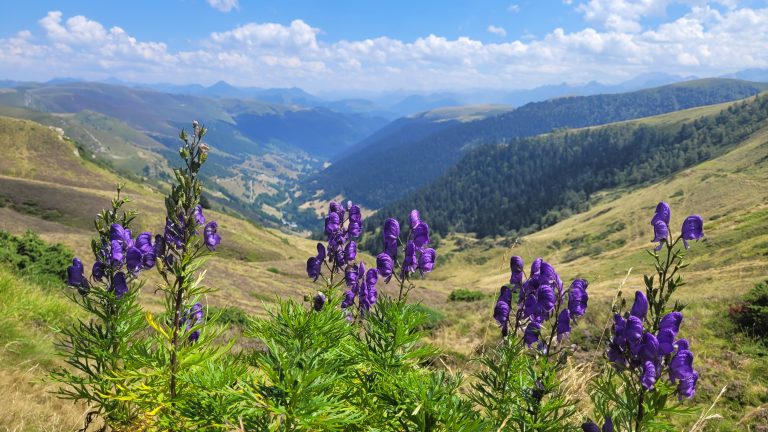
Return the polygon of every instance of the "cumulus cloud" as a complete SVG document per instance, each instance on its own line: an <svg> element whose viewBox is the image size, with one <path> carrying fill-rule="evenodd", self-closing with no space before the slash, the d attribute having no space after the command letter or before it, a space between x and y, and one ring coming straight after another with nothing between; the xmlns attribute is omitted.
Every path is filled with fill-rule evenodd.
<svg viewBox="0 0 768 432"><path fill-rule="evenodd" d="M503 27L499 27L494 25L489 25L487 29L488 32L495 35L502 37L506 37L507 33L505 29Z"/></svg>
<svg viewBox="0 0 768 432"><path fill-rule="evenodd" d="M207 0L207 3L212 7L222 12L229 12L234 9L238 9L239 5L238 0Z"/></svg>
<svg viewBox="0 0 768 432"><path fill-rule="evenodd" d="M542 37L522 40L489 42L464 36L452 38L431 34L408 41L387 37L329 42L323 40L321 30L302 20L295 20L288 24L272 23L249 23L224 31L212 33L189 50L171 52L164 42L139 40L117 25L110 28L84 16L65 17L61 12L51 11L39 21L39 29L25 30L0 40L0 77L46 80L56 76L75 76L90 79L100 79L112 76L127 80L146 82L193 82L210 83L223 79L238 85L269 86L299 86L312 90L382 90L402 88L428 90L488 87L497 88L523 88L555 82L621 81L642 73L658 71L683 75L711 76L754 67L768 67L768 33L754 30L768 27L768 9L726 8L696 3L681 17L647 28L633 26L634 18L606 2L593 1L581 4L591 8L588 23L601 21L608 24L572 31L556 28ZM656 14L661 10L659 0L646 0L637 14ZM487 31L504 37L503 28L490 26Z"/></svg>
<svg viewBox="0 0 768 432"><path fill-rule="evenodd" d="M516 13L520 11L520 6L517 4L511 4L507 7L507 11L514 13Z"/></svg>

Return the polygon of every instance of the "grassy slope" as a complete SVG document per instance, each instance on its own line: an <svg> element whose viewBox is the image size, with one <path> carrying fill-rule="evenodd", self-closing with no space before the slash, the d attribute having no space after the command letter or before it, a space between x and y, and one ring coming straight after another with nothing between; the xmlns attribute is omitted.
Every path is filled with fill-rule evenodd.
<svg viewBox="0 0 768 432"><path fill-rule="evenodd" d="M682 297L691 302L692 313L682 327L697 348L697 364L703 372L700 403L705 403L726 383L733 386L723 405L728 419L721 430L730 430L741 415L768 401L765 380L756 378L768 369L766 361L755 356L754 345L716 330L732 331L724 317L729 303L768 273L765 255L768 244L768 200L764 191L768 182L768 131L765 127L732 151L716 159L684 171L655 185L635 190L607 190L596 199L591 210L524 238L520 244L509 247L506 239L477 241L466 235L449 237L438 249L438 268L426 280L419 281L411 297L444 311L449 324L436 332L432 340L455 355L445 361L464 362L480 345L497 341L498 335L489 317L494 293L506 279L508 256L522 254L528 262L541 255L554 264L566 281L578 276L589 278L593 308L584 327L594 335L605 323L598 310L606 305L629 269L633 268L624 288L628 291L641 287L643 273L652 270L644 255L652 236L648 222L656 203L663 198L672 205L675 228L692 211L704 215L707 240L693 244L687 286L682 289ZM118 177L75 156L73 145L59 139L55 133L27 122L0 118L0 129L28 130L24 139L14 138L15 158L11 164L0 161L0 195L13 200L0 209L0 228L19 233L31 227L48 240L65 243L86 257L92 216L107 204ZM264 229L232 217L211 213L220 223L224 240L220 255L209 262L208 281L222 290L210 297L210 302L217 305L235 305L251 312L262 312L262 299L268 300L276 294L298 298L312 289L304 274L304 259L313 253L313 242ZM162 194L131 182L126 188L144 214L137 220L143 229L160 229ZM639 121L667 124L716 113L727 104L688 110ZM447 296L455 288L477 289L489 294L486 300L468 304L448 303ZM575 336L593 348L597 343L577 330ZM395 287L380 286L381 291L392 293Z"/></svg>

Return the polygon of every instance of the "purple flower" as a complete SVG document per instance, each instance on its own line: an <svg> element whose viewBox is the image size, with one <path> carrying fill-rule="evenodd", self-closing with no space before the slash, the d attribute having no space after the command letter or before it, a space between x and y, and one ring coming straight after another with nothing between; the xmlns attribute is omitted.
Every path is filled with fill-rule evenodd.
<svg viewBox="0 0 768 432"><path fill-rule="evenodd" d="M417 263L416 251L416 247L413 241L409 240L406 246L404 259L403 260L402 267L404 272L411 272L415 271Z"/></svg>
<svg viewBox="0 0 768 432"><path fill-rule="evenodd" d="M119 224L114 223L110 227L110 242L119 241L126 249L134 245L133 243L130 230L124 228Z"/></svg>
<svg viewBox="0 0 768 432"><path fill-rule="evenodd" d="M418 210L415 209L410 212L409 216L409 220L410 228L413 229L421 222Z"/></svg>
<svg viewBox="0 0 768 432"><path fill-rule="evenodd" d="M635 299L629 314L638 318L642 321L646 317L649 305L646 296L640 291L636 291L635 295Z"/></svg>
<svg viewBox="0 0 768 432"><path fill-rule="evenodd" d="M156 257L161 257L165 252L165 241L164 237L159 234L155 236L155 242L153 248L154 253Z"/></svg>
<svg viewBox="0 0 768 432"><path fill-rule="evenodd" d="M400 228L399 224L396 219L390 218L385 221L383 232L383 236L385 248L385 252L393 258L396 258L397 254L397 248L398 240L400 233Z"/></svg>
<svg viewBox="0 0 768 432"><path fill-rule="evenodd" d="M614 429L611 417L606 417L605 422L602 428L601 432L614 432Z"/></svg>
<svg viewBox="0 0 768 432"><path fill-rule="evenodd" d="M531 321L526 328L524 332L523 339L524 343L529 347L539 340L539 335L541 327L541 323L533 321Z"/></svg>
<svg viewBox="0 0 768 432"><path fill-rule="evenodd" d="M494 309L493 317L498 322L501 327L503 336L507 336L507 327L508 323L512 297L512 292L508 286L502 286Z"/></svg>
<svg viewBox="0 0 768 432"><path fill-rule="evenodd" d="M641 378L641 384L648 390L653 390L656 380L656 367L654 363L650 361L645 361L643 364L643 370Z"/></svg>
<svg viewBox="0 0 768 432"><path fill-rule="evenodd" d="M428 225L424 222L420 222L420 223L416 225L413 229L413 236L414 236L413 240L416 246L420 248L429 243L429 229Z"/></svg>
<svg viewBox="0 0 768 432"><path fill-rule="evenodd" d="M573 317L579 317L583 316L587 308L588 300L588 296L587 292L588 282L583 279L575 279L571 285L569 295L568 308Z"/></svg>
<svg viewBox="0 0 768 432"><path fill-rule="evenodd" d="M313 301L313 307L315 311L320 312L323 308L326 302L326 296L321 292L319 292L314 296Z"/></svg>
<svg viewBox="0 0 768 432"><path fill-rule="evenodd" d="M324 245L321 243L317 243L317 247L318 253L316 257L310 257L307 261L307 271L308 277L312 278L315 282L321 274L322 268L322 264L324 260L326 255L326 251Z"/></svg>
<svg viewBox="0 0 768 432"><path fill-rule="evenodd" d="M626 337L625 333L627 324L627 322L622 316L618 314L614 314L614 331L615 335L614 339L618 345L624 345L626 342Z"/></svg>
<svg viewBox="0 0 768 432"><path fill-rule="evenodd" d="M344 216L344 209L342 205L334 201L330 202L329 207L330 213L334 213L338 215L340 221Z"/></svg>
<svg viewBox="0 0 768 432"><path fill-rule="evenodd" d="M555 303L555 295L553 289L548 285L541 285L538 290L536 295L537 301L537 309L535 314L542 319L548 319L550 312L554 309Z"/></svg>
<svg viewBox="0 0 768 432"><path fill-rule="evenodd" d="M653 225L654 231L654 239L650 242L659 242L658 246L654 250L658 251L661 249L664 243L668 238L668 225L661 220L657 220Z"/></svg>
<svg viewBox="0 0 768 432"><path fill-rule="evenodd" d="M691 215L684 220L682 227L682 238L686 249L690 248L689 247L688 240L698 240L704 237L703 226L703 218L699 215Z"/></svg>
<svg viewBox="0 0 768 432"><path fill-rule="evenodd" d="M218 235L217 230L218 226L216 221L211 221L205 226L204 231L204 242L210 251L214 251L217 245L219 245L221 241L220 235Z"/></svg>
<svg viewBox="0 0 768 432"><path fill-rule="evenodd" d="M373 305L376 303L377 297L376 283L378 278L376 269L369 269L365 276L365 283L360 284L358 293L359 299L359 305L362 311L366 311Z"/></svg>
<svg viewBox="0 0 768 432"><path fill-rule="evenodd" d="M607 417L604 424L602 428L599 428L599 426L590 420L580 426L584 432L614 432L612 420L610 417Z"/></svg>
<svg viewBox="0 0 768 432"><path fill-rule="evenodd" d="M119 272L114 275L112 282L112 285L110 291L112 291L117 299L121 299L128 291L128 286L126 280L125 274L123 272Z"/></svg>
<svg viewBox="0 0 768 432"><path fill-rule="evenodd" d="M330 237L338 231L340 227L340 218L338 213L332 212L325 218L325 226L324 230L326 235Z"/></svg>
<svg viewBox="0 0 768 432"><path fill-rule="evenodd" d="M686 378L680 380L677 387L678 395L678 399L682 400L683 397L690 399L695 395L696 386L699 376L698 372L694 371L692 375Z"/></svg>
<svg viewBox="0 0 768 432"><path fill-rule="evenodd" d="M678 345L678 351L672 358L669 365L670 369L670 377L673 383L677 380L682 380L690 377L694 375L693 363L694 357L692 352L687 349L683 349Z"/></svg>
<svg viewBox="0 0 768 432"><path fill-rule="evenodd" d="M345 260L350 261L354 261L357 252L356 243L355 241L351 240L347 243L347 244L344 250L344 254Z"/></svg>
<svg viewBox="0 0 768 432"><path fill-rule="evenodd" d="M570 321L571 317L569 309L566 308L561 311L557 319L556 330L558 343L562 342L562 339L570 335L571 330Z"/></svg>
<svg viewBox="0 0 768 432"><path fill-rule="evenodd" d="M344 276L347 287L351 288L356 287L358 278L358 271L357 267L353 265L350 265L346 267Z"/></svg>
<svg viewBox="0 0 768 432"><path fill-rule="evenodd" d="M145 232L138 235L134 244L134 248L135 247L140 250L142 254L154 253L154 249L152 245L152 234L149 232Z"/></svg>
<svg viewBox="0 0 768 432"><path fill-rule="evenodd" d="M659 350L659 343L657 339L653 334L649 332L645 332L642 339L639 350L638 355L641 361L654 361L658 358Z"/></svg>
<svg viewBox="0 0 768 432"><path fill-rule="evenodd" d="M629 343L631 351L636 354L639 350L643 335L643 324L640 318L634 316L630 316L626 322L626 326L623 333L626 340Z"/></svg>
<svg viewBox="0 0 768 432"><path fill-rule="evenodd" d="M523 270L524 262L521 256L512 256L510 260L510 268L511 272L510 283L513 284L521 284L523 277Z"/></svg>
<svg viewBox="0 0 768 432"><path fill-rule="evenodd" d="M92 269L92 275L93 279L99 281L100 283L105 275L105 265L100 261L96 261L93 266Z"/></svg>
<svg viewBox="0 0 768 432"><path fill-rule="evenodd" d="M428 273L432 271L435 263L436 255L436 251L431 248L425 248L421 253L418 260L418 268L423 278L423 273Z"/></svg>
<svg viewBox="0 0 768 432"><path fill-rule="evenodd" d="M671 214L671 210L668 204L662 201L658 204L656 208L655 213L651 221L651 225L655 226L656 222L660 221L664 222L665 225L669 225L670 221Z"/></svg>
<svg viewBox="0 0 768 432"><path fill-rule="evenodd" d="M139 271L142 267L142 252L135 246L128 249L126 256L126 262L127 268L130 272L135 273Z"/></svg>
<svg viewBox="0 0 768 432"><path fill-rule="evenodd" d="M121 268L124 257L124 254L122 242L119 240L112 240L110 243L110 253L112 265L117 268Z"/></svg>
<svg viewBox="0 0 768 432"><path fill-rule="evenodd" d="M659 344L659 354L665 356L674 352L674 343L677 335L683 318L682 313L675 311L663 316L660 322L657 337Z"/></svg>
<svg viewBox="0 0 768 432"><path fill-rule="evenodd" d="M84 267L80 259L76 258L73 258L73 264L67 268L67 274L68 276L67 281L68 285L75 287L79 287L83 285L86 281L84 274Z"/></svg>
<svg viewBox="0 0 768 432"><path fill-rule="evenodd" d="M607 352L607 356L609 361L614 367L618 368L622 368L626 367L626 358L620 346L614 341L609 346Z"/></svg>
<svg viewBox="0 0 768 432"><path fill-rule="evenodd" d="M203 214L203 209L201 205L198 205L194 207L193 212L193 217L197 225L201 225L205 224L206 220L206 219Z"/></svg>
<svg viewBox="0 0 768 432"><path fill-rule="evenodd" d="M387 282L393 273L394 263L390 255L386 253L380 253L377 257L377 270L382 277L387 278Z"/></svg>
<svg viewBox="0 0 768 432"><path fill-rule="evenodd" d="M541 265L543 261L542 258L536 258L532 264L531 263L530 277L538 276L540 275Z"/></svg>
<svg viewBox="0 0 768 432"><path fill-rule="evenodd" d="M183 245L183 238L184 224L180 221L178 225L169 218L166 218L166 224L164 234L164 239L166 243L173 246L177 249L180 249Z"/></svg>
<svg viewBox="0 0 768 432"><path fill-rule="evenodd" d="M349 307L354 304L354 302L356 295L352 290L347 290L344 294L344 298L341 304L341 308L345 309Z"/></svg>
<svg viewBox="0 0 768 432"><path fill-rule="evenodd" d="M359 237L362 231L362 219L361 210L359 206L355 205L349 205L349 219L348 232L351 238L355 238Z"/></svg>

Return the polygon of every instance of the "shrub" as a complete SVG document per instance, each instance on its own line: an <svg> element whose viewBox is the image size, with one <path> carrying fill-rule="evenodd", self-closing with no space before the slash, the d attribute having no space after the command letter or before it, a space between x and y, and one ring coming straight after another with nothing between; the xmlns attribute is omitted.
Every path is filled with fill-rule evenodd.
<svg viewBox="0 0 768 432"><path fill-rule="evenodd" d="M243 327L249 322L249 317L247 313L239 308L230 306L221 308L215 307L209 307L209 313L210 315L219 317L217 322L224 325L227 325Z"/></svg>
<svg viewBox="0 0 768 432"><path fill-rule="evenodd" d="M461 288L452 291L448 297L449 301L460 302L473 302L481 300L487 296L480 291L476 291L463 288Z"/></svg>
<svg viewBox="0 0 768 432"><path fill-rule="evenodd" d="M67 276L67 268L70 264L70 260L73 253L67 248L60 244L49 244L44 241L35 233L28 230L24 235L19 237L4 231L0 231L0 262L5 264L22 276L32 277L39 281L59 282Z"/></svg>
<svg viewBox="0 0 768 432"><path fill-rule="evenodd" d="M742 302L731 306L730 311L730 316L734 321L744 332L754 336L768 340L768 280L756 284L743 298Z"/></svg>

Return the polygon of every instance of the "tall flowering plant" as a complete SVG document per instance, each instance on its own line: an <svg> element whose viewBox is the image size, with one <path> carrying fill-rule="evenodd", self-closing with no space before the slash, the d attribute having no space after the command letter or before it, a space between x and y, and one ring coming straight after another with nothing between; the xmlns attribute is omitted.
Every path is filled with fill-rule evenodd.
<svg viewBox="0 0 768 432"><path fill-rule="evenodd" d="M560 373L565 365L569 351L565 343L578 319L585 314L588 303L588 281L575 278L567 289L553 266L540 258L534 259L527 279L524 273L524 262L521 256L513 256L510 260L510 283L501 287L493 312L493 317L499 325L503 339L499 345L480 361L485 368L477 375L478 379L474 386L473 399L495 423L496 427L510 427L514 430L553 431L569 430L573 428L569 421L575 412L573 405L563 392Z"/></svg>
<svg viewBox="0 0 768 432"><path fill-rule="evenodd" d="M670 232L671 209L667 203L660 201L650 222L654 235L653 241L659 244L649 254L654 261L655 274L644 276L645 292L637 291L630 309L623 312L622 301L614 313L611 339L606 354L609 366L593 385L592 397L596 408L596 415L610 425L610 430L625 431L676 430L669 420L672 415L687 413L686 409L675 402L693 398L699 377L693 366L694 356L689 341L680 337L684 306L677 301L670 305L671 297L684 283L679 271L688 265L683 261L690 242L704 237L702 216L692 214L683 221L680 235L673 237ZM596 430L597 424L589 420L582 428L586 431Z"/></svg>
<svg viewBox="0 0 768 432"><path fill-rule="evenodd" d="M149 338L135 344L135 348L131 353L131 368L126 375L136 382L130 389L130 399L139 406L149 423L164 430L186 430L194 425L194 419L189 418L187 406L195 401L194 383L195 371L219 357L232 345L215 346L211 343L219 333L210 329L214 320L207 316L201 298L212 290L202 284L206 272L200 268L221 242L217 222L206 218L200 202L203 187L198 174L208 155L208 146L202 142L206 129L194 121L191 137L183 130L179 136L183 143L179 152L184 163L183 167L174 170L176 182L165 201L166 219L163 235L157 235L153 246L157 271L162 281L156 289L164 295L164 313L157 316L147 312L146 321L154 331Z"/></svg>
<svg viewBox="0 0 768 432"><path fill-rule="evenodd" d="M153 235L147 231L132 237L130 226L138 213L123 208L131 200L121 196L122 187L118 185L116 198L112 200L110 209L102 211L97 217L94 224L98 236L92 242L93 261L90 278L85 276L85 264L78 258L73 258L73 263L67 270L67 285L75 290L68 296L85 314L86 319L78 319L75 325L57 330L60 336L57 346L70 368L53 371L53 378L64 385L56 391L60 397L81 401L93 407L86 416L85 429L98 417L103 417L106 423L112 425L122 425L131 423L136 415L135 406L123 398L123 390L129 381L117 377L126 369L125 359L133 341L143 327L143 313L136 300L142 285L138 279L139 272L154 268L157 254L151 240Z"/></svg>

